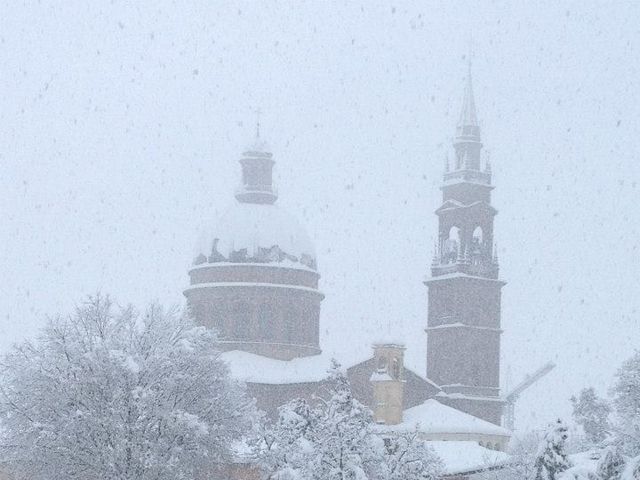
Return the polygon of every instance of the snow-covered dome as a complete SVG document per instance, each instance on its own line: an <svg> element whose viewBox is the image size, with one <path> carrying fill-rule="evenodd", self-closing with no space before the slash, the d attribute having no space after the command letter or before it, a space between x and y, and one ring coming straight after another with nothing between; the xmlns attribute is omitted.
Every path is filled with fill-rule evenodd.
<svg viewBox="0 0 640 480"><path fill-rule="evenodd" d="M316 258L314 246L302 225L289 213L273 204L235 202L215 224L210 233L206 234L198 248L198 254L195 264L226 262L239 263L282 263L316 269Z"/></svg>
<svg viewBox="0 0 640 480"><path fill-rule="evenodd" d="M242 168L241 184L235 193L236 201L214 225L212 231L204 235L199 243L194 264L199 265L210 263L268 263L297 268L303 267L316 270L316 259L314 247L305 230L294 217L275 205L278 195L273 183L272 169L275 163L266 142L260 137L258 124L254 141L244 152L239 162Z"/></svg>

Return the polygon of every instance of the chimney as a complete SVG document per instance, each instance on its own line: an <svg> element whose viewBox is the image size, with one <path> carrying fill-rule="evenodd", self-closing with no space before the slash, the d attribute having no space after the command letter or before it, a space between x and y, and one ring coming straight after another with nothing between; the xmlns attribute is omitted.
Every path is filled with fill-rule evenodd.
<svg viewBox="0 0 640 480"><path fill-rule="evenodd" d="M373 409L375 421L380 424L395 425L402 422L403 415L404 371L403 361L405 348L402 344L386 343L374 345L374 353L375 369L370 379L373 387Z"/></svg>

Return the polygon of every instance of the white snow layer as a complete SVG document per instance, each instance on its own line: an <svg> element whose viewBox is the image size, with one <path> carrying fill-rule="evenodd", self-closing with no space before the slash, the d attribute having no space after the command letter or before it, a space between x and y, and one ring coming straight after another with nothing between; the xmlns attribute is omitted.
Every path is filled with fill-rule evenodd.
<svg viewBox="0 0 640 480"><path fill-rule="evenodd" d="M286 258L276 263L261 263L243 262L243 265L265 268L271 268L292 269L314 271L312 268L298 262L295 262ZM214 263L205 263L197 265L191 267L190 271L222 267L220 268L229 267L233 267L238 265L238 263L230 262L218 262Z"/></svg>
<svg viewBox="0 0 640 480"><path fill-rule="evenodd" d="M560 480L594 480L598 478L593 470L587 467L578 465L579 466L574 466L559 474L557 478Z"/></svg>
<svg viewBox="0 0 640 480"><path fill-rule="evenodd" d="M509 457L506 453L485 448L472 441L429 441L427 443L443 461L444 465L444 473L449 475L474 471L494 467L503 464L508 461Z"/></svg>
<svg viewBox="0 0 640 480"><path fill-rule="evenodd" d="M403 411L403 422L396 425L386 425L378 427L383 431L413 431L417 429L421 432L431 434L441 433L462 434L479 434L488 435L511 436L511 431L443 404L434 399L429 399L422 404Z"/></svg>
<svg viewBox="0 0 640 480"><path fill-rule="evenodd" d="M569 459L573 465L583 467L588 469L595 473L600 457L601 452L597 450L591 450L587 451L581 452L569 455Z"/></svg>
<svg viewBox="0 0 640 480"><path fill-rule="evenodd" d="M268 249L276 245L283 251L291 255L301 258L303 254L315 259L315 248L304 228L294 217L276 205L270 204L258 204L235 202L218 220L210 232L203 234L197 246L197 254L210 255L214 239L219 238L217 249L219 253L228 258L232 252L246 248L249 256L255 256L260 248Z"/></svg>
<svg viewBox="0 0 640 480"><path fill-rule="evenodd" d="M284 360L278 360L238 350L221 353L221 359L228 364L232 377L241 381L251 383L271 384L275 385L282 384L307 383L318 382L327 378L331 363L330 359L321 355Z"/></svg>

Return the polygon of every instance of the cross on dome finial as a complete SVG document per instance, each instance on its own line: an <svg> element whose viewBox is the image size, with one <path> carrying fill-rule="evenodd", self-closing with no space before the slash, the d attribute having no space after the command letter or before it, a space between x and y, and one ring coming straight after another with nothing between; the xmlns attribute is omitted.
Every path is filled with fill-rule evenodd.
<svg viewBox="0 0 640 480"><path fill-rule="evenodd" d="M262 135L261 128L261 116L263 112L260 108L257 108L252 110L256 117L255 130L255 135L252 139L248 147L248 151L260 152L265 154L269 152L269 147L267 143L264 139Z"/></svg>
<svg viewBox="0 0 640 480"><path fill-rule="evenodd" d="M256 115L256 139L259 139L260 137L260 116L262 113L261 109L259 108L257 108L254 112Z"/></svg>

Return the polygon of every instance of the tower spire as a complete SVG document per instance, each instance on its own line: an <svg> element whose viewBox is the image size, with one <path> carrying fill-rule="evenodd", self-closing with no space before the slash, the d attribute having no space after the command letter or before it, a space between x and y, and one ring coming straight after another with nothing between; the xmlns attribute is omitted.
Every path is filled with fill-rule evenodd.
<svg viewBox="0 0 640 480"><path fill-rule="evenodd" d="M456 135L454 141L454 146L456 153L455 170L460 171L480 171L480 151L482 146L473 90L471 68L471 58L469 54L467 61L467 73L464 91L461 111L456 130Z"/></svg>
<svg viewBox="0 0 640 480"><path fill-rule="evenodd" d="M459 129L466 127L478 127L478 123L474 97L473 92L471 61L471 57L469 56L467 61L468 67L461 112L458 123L459 134L462 133Z"/></svg>

